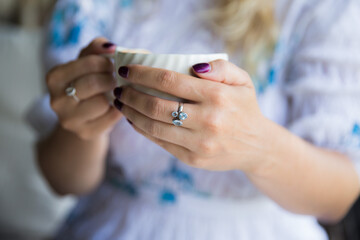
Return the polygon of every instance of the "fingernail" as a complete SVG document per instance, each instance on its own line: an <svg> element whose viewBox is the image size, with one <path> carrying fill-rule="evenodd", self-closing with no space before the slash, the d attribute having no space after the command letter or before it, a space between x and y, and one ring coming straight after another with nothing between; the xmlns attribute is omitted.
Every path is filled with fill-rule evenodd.
<svg viewBox="0 0 360 240"><path fill-rule="evenodd" d="M120 112L122 108L123 107L123 103L122 103L117 99L115 99L114 101L114 105Z"/></svg>
<svg viewBox="0 0 360 240"><path fill-rule="evenodd" d="M124 78L127 78L129 74L129 68L125 66L123 66L119 68L118 71L119 75Z"/></svg>
<svg viewBox="0 0 360 240"><path fill-rule="evenodd" d="M132 126L133 123L128 119L127 120Z"/></svg>
<svg viewBox="0 0 360 240"><path fill-rule="evenodd" d="M107 49L112 47L116 45L115 44L110 42L106 42L108 43L105 43L102 45L104 49L105 47Z"/></svg>
<svg viewBox="0 0 360 240"><path fill-rule="evenodd" d="M115 88L113 92L114 96L118 99L120 99L122 92L123 88L122 90L122 87L119 87Z"/></svg>
<svg viewBox="0 0 360 240"><path fill-rule="evenodd" d="M200 63L192 66L193 70L197 73L206 73L210 71L211 71L211 65L208 63Z"/></svg>

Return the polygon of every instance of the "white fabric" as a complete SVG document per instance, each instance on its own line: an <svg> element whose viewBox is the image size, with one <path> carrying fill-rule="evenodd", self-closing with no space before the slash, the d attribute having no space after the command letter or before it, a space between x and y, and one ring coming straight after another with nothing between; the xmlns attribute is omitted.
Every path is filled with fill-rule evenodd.
<svg viewBox="0 0 360 240"><path fill-rule="evenodd" d="M355 164L357 171L360 177L359 161L360 157L360 59L359 54L360 50L360 31L353 31L360 25L360 1L324 1L316 11L316 16L309 21L307 33L292 56L287 79L288 83L285 90L291 102L291 108L288 112L288 126L290 130L305 139L319 146L336 150L348 154ZM328 18L328 11L332 11L335 18ZM325 25L324 19L331 24Z"/></svg>
<svg viewBox="0 0 360 240"><path fill-rule="evenodd" d="M58 239L236 239L326 239L325 234L312 217L296 215L286 212L257 190L241 171L213 172L192 168L175 159L171 154L138 133L123 119L115 127L111 136L107 178L97 191L82 199L59 233ZM360 9L358 0L324 0L320 1L304 0L278 0L277 5L277 15L282 28L266 87L258 92L258 100L264 115L314 144L346 153L352 158L355 167L359 165L360 133L359 101L360 95L360 63L357 55L360 51L360 32L354 30L359 23ZM49 66L73 59L78 51L94 37L104 34L117 44L128 48L144 48L156 52L196 52L200 53L220 52L224 50L223 41L212 34L203 22L191 18L206 7L207 1L158 1L153 14L144 1L111 1L59 0L50 32L50 47L47 57ZM67 22L64 26L57 20L66 18ZM99 26L107 26L103 32ZM234 55L232 59L240 58Z"/></svg>

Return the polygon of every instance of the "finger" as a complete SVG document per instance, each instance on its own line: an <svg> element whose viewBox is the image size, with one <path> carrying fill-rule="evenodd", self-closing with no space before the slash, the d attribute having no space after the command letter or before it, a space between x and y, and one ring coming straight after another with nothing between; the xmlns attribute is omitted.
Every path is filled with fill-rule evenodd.
<svg viewBox="0 0 360 240"><path fill-rule="evenodd" d="M174 125L161 122L151 119L128 106L124 105L121 110L125 117L129 120L136 126L141 129L145 132L153 137L172 143L182 146L190 150L195 146L194 142L195 137L192 131L188 129L174 126Z"/></svg>
<svg viewBox="0 0 360 240"><path fill-rule="evenodd" d="M88 122L84 124L84 129L86 129L87 130L83 131L83 135L82 137L86 139L89 138L89 139L102 134L106 134L110 132L115 124L123 117L123 114L113 107L110 107L106 113L98 118L94 120Z"/></svg>
<svg viewBox="0 0 360 240"><path fill-rule="evenodd" d="M74 81L73 87L74 86L76 90L76 95L80 100L84 100L99 94L104 93L110 91L116 87L117 83L112 74L88 74Z"/></svg>
<svg viewBox="0 0 360 240"><path fill-rule="evenodd" d="M228 61L222 60L217 60L207 63L200 63L193 66L192 68L195 75L201 78L231 85L237 85L252 86L252 82L247 72L241 69L232 63Z"/></svg>
<svg viewBox="0 0 360 240"><path fill-rule="evenodd" d="M154 120L157 120L165 123L172 124L173 119L172 114L174 111L178 111L179 103L177 102L167 100L152 96L141 92L131 87L124 87L122 88L116 88L115 92L119 101L146 116ZM195 127L199 125L200 119L195 119L200 115L197 109L199 104L188 103L184 103L183 112L187 114L187 118L183 122L184 125L182 127L194 129ZM122 92L119 94L119 90Z"/></svg>
<svg viewBox="0 0 360 240"><path fill-rule="evenodd" d="M112 62L108 59L104 57L100 56L92 55L93 56L88 56L75 61L70 62L66 64L58 66L50 71L47 76L47 83L51 94L56 93L60 91L65 91L65 88L69 86L69 85L73 80L89 74L104 73L113 73L113 66Z"/></svg>
<svg viewBox="0 0 360 240"><path fill-rule="evenodd" d="M70 108L62 107L62 111L59 115L64 119L63 122L64 127L68 129L75 129L82 126L85 122L94 120L100 117L106 113L109 109L111 107L105 95L101 94L93 97L87 100L81 102L74 107ZM71 98L67 101L72 100ZM66 102L63 104L67 104Z"/></svg>
<svg viewBox="0 0 360 240"><path fill-rule="evenodd" d="M160 146L169 152L174 156L179 159L188 163L189 164L191 164L189 160L187 160L192 154L192 152L185 148L181 146L168 142L162 140L154 137L150 135L141 129L137 127L134 125L132 125L135 130L139 133L143 135L147 138Z"/></svg>
<svg viewBox="0 0 360 240"><path fill-rule="evenodd" d="M89 45L80 52L79 57L80 58L88 55L97 54L95 55L102 54L107 54L115 52L116 48L116 45L108 40L108 39L101 37L94 39Z"/></svg>
<svg viewBox="0 0 360 240"><path fill-rule="evenodd" d="M200 79L188 75L175 72L163 69L147 67L148 66L134 65L120 67L118 70L119 75L132 83L137 84L158 90L181 98L198 102L202 101L206 98L202 90L206 85L210 85L215 84L210 81L205 82Z"/></svg>

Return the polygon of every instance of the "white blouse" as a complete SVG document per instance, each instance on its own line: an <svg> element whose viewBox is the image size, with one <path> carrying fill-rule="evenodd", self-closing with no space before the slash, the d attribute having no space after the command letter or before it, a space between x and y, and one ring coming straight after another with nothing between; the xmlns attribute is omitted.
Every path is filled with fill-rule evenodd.
<svg viewBox="0 0 360 240"><path fill-rule="evenodd" d="M214 172L193 168L184 164L162 148L136 132L123 118L115 127L111 134L106 176L100 187L88 196L81 197L78 204L58 232L57 239L195 239L199 240L224 239L314 239L318 240L327 239L326 235L313 217L290 213L280 207L256 189L242 171ZM276 15L281 25L281 30L274 56L266 71L260 69L257 78L265 80L258 88L258 100L263 114L313 144L344 153L352 160L360 176L360 32L360 2L356 0L277 0L276 5ZM49 30L46 63L50 67L76 58L78 51L97 36L105 36L118 45L130 48L145 48L157 53L211 53L224 51L224 42L207 28L205 23L195 17L202 10L210 6L211 2L205 0L193 1L160 0L156 1L134 0L60 0L57 4ZM49 97L47 96L35 104L30 116L32 125L38 129L41 137L46 136L56 124L56 116L49 106ZM230 59L236 63L242 56L234 54Z"/></svg>

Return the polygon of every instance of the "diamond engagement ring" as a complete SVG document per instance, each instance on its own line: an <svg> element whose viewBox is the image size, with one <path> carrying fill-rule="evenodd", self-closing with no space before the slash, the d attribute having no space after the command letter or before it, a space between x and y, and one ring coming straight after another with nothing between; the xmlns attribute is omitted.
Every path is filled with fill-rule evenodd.
<svg viewBox="0 0 360 240"><path fill-rule="evenodd" d="M67 96L69 96L73 97L76 102L79 102L80 101L78 97L76 95L76 90L72 85L72 84L67 88L66 87L65 92Z"/></svg>
<svg viewBox="0 0 360 240"><path fill-rule="evenodd" d="M173 121L172 121L175 126L182 126L183 124L182 120L184 120L188 118L188 115L184 112L183 111L183 103L181 102L179 102L179 106L178 111L176 111L172 112L172 117L174 118Z"/></svg>

